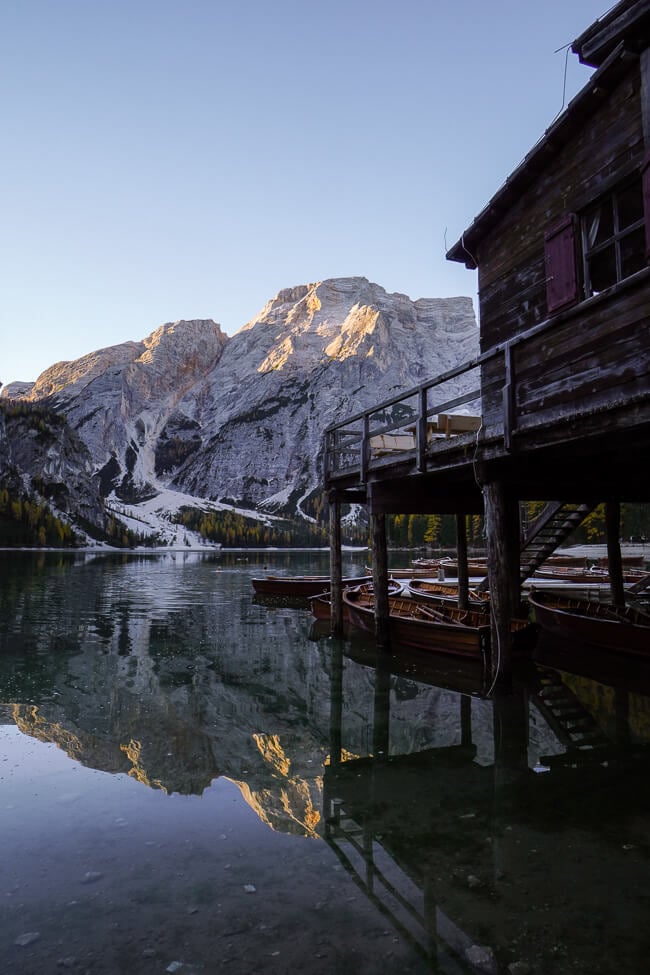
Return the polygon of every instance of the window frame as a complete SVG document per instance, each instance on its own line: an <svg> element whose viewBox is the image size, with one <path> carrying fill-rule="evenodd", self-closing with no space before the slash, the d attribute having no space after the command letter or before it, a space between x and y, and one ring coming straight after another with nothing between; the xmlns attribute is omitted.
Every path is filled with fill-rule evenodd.
<svg viewBox="0 0 650 975"><path fill-rule="evenodd" d="M637 171L591 202L579 213L580 233L580 250L582 278L582 292L585 300L605 291L629 277L635 272L623 274L621 248L625 241L640 230L645 229L645 247L642 252L647 264L648 252L648 220L644 197L644 185L643 172ZM607 203L611 204L612 231L606 238L589 247L588 239L587 214L598 206ZM595 291L592 284L591 262L600 255L605 253L612 247L615 261L614 267L615 279L605 287ZM637 219L621 229L620 222L620 196L638 181L639 185L639 194L641 206L641 216Z"/></svg>
<svg viewBox="0 0 650 975"><path fill-rule="evenodd" d="M645 266L650 265L650 151L647 151L641 162L629 167L625 167L626 171L608 179L606 188L601 187L601 193L596 196L585 196L571 212L567 213L544 233L544 257L547 315L553 315L606 291L632 276L635 272L621 276L620 243L645 226ZM615 243L616 267L616 280L600 291L591 291L588 261L595 253L605 250L614 243L614 235L590 249L587 244L586 214L601 201L611 200L640 178L641 184L642 216L617 234Z"/></svg>

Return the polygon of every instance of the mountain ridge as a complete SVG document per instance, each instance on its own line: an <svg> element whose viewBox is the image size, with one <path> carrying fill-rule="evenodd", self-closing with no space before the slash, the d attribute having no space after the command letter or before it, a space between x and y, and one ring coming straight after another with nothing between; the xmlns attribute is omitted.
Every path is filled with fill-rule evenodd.
<svg viewBox="0 0 650 975"><path fill-rule="evenodd" d="M31 384L8 384L1 397L41 404L63 416L87 449L106 499L132 504L168 489L210 502L234 504L254 512L301 513L297 500L319 489L323 431L331 422L375 404L476 356L479 336L470 297L410 299L406 294L390 293L363 277L330 279L280 290L257 314L229 337L213 319L180 320L163 324L142 339L100 349L72 361L52 364Z"/></svg>

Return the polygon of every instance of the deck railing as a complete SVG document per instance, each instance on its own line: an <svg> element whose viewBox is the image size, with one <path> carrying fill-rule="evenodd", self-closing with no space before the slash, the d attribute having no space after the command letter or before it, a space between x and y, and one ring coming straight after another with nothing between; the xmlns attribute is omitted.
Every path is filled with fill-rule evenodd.
<svg viewBox="0 0 650 975"><path fill-rule="evenodd" d="M462 364L404 393L383 401L369 409L358 413L328 427L325 432L325 480L341 475L348 475L357 470L360 482L365 483L369 466L375 459L407 453L414 454L418 470L424 470L427 446L435 439L446 440L458 433L479 429L481 424L480 413L481 390L480 381L480 367L485 358L481 356Z"/></svg>
<svg viewBox="0 0 650 975"><path fill-rule="evenodd" d="M521 356L534 357L536 381L544 375L547 354L545 343L550 332L556 336L562 326L567 326L569 336L575 333L575 323L596 320L605 322L601 345L611 359L611 349L605 340L608 327L615 330L621 316L617 314L621 301L636 289L647 287L650 276L650 267L608 290L535 325L472 359L422 384L330 426L325 431L324 483L358 474L359 483L366 484L369 469L390 463L384 459L392 454L409 458L418 471L425 471L433 441L474 428L482 441L502 439L503 451L512 451L515 436L554 420L573 422L582 417L592 415L596 409L606 412L608 402L616 402L611 389L604 390L601 404L594 395L591 362L583 369L582 384L577 383L573 345L568 345L567 360L555 364L548 383L557 385L567 370L571 370L573 399L568 394L560 410L547 408L546 415L539 409L540 397L539 388L532 392L517 387ZM648 321L642 316L629 327L621 354L629 357L639 345L634 327L644 337ZM641 392L637 394L621 386L621 398L633 403L633 395L647 402L647 383L643 385L644 373L639 380ZM637 354L636 360L617 366L626 379L643 371ZM478 424L463 431L461 418L473 415ZM620 330L616 333L616 341L621 344Z"/></svg>

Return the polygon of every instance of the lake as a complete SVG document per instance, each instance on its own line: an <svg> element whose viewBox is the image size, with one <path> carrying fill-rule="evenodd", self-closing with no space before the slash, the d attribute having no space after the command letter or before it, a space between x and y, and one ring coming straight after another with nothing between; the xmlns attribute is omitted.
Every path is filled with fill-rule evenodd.
<svg viewBox="0 0 650 975"><path fill-rule="evenodd" d="M650 968L650 768L650 676L641 663L627 666L540 641L533 661L520 665L511 692L493 686L480 667L446 658L382 653L354 633L334 641L308 608L255 599L250 579L265 572L328 573L328 553L237 552L187 553L0 553L0 971L16 975L193 973L355 975L490 972L511 975L637 975ZM344 575L361 573L367 553L344 555Z"/></svg>

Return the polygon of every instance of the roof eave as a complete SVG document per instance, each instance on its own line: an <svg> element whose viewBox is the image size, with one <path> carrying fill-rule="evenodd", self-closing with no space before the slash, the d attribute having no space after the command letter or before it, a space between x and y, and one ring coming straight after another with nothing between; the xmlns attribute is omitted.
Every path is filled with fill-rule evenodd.
<svg viewBox="0 0 650 975"><path fill-rule="evenodd" d="M631 49L640 50L650 41L650 0L622 0L591 25L573 42L571 49L578 57L581 63L594 67L600 67L623 38Z"/></svg>
<svg viewBox="0 0 650 975"><path fill-rule="evenodd" d="M537 174L545 169L550 161L571 139L575 132L576 122L592 115L602 100L603 94L608 92L629 69L629 57L634 57L621 42L601 66L592 75L587 83L551 125L495 194L457 241L446 253L446 259L464 264L474 270L479 264L474 256L477 246L490 229L509 208L512 202L520 197L524 189L533 182Z"/></svg>

